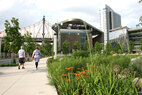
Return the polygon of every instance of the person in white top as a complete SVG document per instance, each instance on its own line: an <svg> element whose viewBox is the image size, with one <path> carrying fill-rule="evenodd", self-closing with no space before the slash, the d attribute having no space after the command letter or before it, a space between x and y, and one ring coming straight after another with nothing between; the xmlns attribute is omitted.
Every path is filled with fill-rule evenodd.
<svg viewBox="0 0 142 95"><path fill-rule="evenodd" d="M24 47L22 45L21 48L18 52L19 60L18 70L19 68L20 70L20 65L22 65L22 69L25 69L24 65L25 61L25 54Z"/></svg>
<svg viewBox="0 0 142 95"><path fill-rule="evenodd" d="M37 68L38 70L38 64L40 59L41 53L39 49L38 50L38 46L36 46L34 51L33 52L32 57L35 61L36 70Z"/></svg>

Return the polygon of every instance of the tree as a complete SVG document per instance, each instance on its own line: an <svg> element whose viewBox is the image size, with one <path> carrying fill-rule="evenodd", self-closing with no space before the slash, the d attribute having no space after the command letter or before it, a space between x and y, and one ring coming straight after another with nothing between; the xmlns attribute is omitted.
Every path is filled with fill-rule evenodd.
<svg viewBox="0 0 142 95"><path fill-rule="evenodd" d="M40 50L42 54L42 55L47 56L52 55L52 44L51 46L50 41L46 40L44 41L45 43L40 46Z"/></svg>
<svg viewBox="0 0 142 95"><path fill-rule="evenodd" d="M20 48L20 46L25 42L23 41L24 39L23 35L22 37L18 30L20 29L18 19L15 19L14 16L11 20L11 24L7 19L5 22L5 28L6 36L4 38L4 44L5 42L4 46L5 50L9 50L7 51L12 52L12 56L13 58L13 53L17 53Z"/></svg>
<svg viewBox="0 0 142 95"><path fill-rule="evenodd" d="M81 46L79 42L77 40L75 43L74 41L73 48L75 50L80 50L81 48Z"/></svg>
<svg viewBox="0 0 142 95"><path fill-rule="evenodd" d="M84 50L88 51L89 49L89 45L87 40L86 40L83 46L83 50Z"/></svg>
<svg viewBox="0 0 142 95"><path fill-rule="evenodd" d="M95 45L95 49L94 47L95 53L96 53L100 54L103 47L102 46L99 42L96 42Z"/></svg>
<svg viewBox="0 0 142 95"><path fill-rule="evenodd" d="M130 41L129 44L129 48L130 54L134 49L134 45L133 41Z"/></svg>
<svg viewBox="0 0 142 95"><path fill-rule="evenodd" d="M142 52L142 38L140 41L140 49Z"/></svg>
<svg viewBox="0 0 142 95"><path fill-rule="evenodd" d="M69 41L65 40L62 45L62 48L63 54L68 54L70 50L70 45Z"/></svg>
<svg viewBox="0 0 142 95"><path fill-rule="evenodd" d="M106 50L105 50L107 55L110 55L112 50L112 46L111 43L107 43L106 46Z"/></svg>
<svg viewBox="0 0 142 95"><path fill-rule="evenodd" d="M142 15L139 19L139 24L135 25L138 26L142 26ZM140 2L141 4L142 0L139 0L139 4Z"/></svg>
<svg viewBox="0 0 142 95"><path fill-rule="evenodd" d="M126 52L126 44L123 44L122 47L122 53Z"/></svg>
<svg viewBox="0 0 142 95"><path fill-rule="evenodd" d="M26 43L24 46L25 51L27 54L29 58L29 54L30 56L33 52L35 48L35 42L32 40L31 33L27 32L28 33L24 34L24 38Z"/></svg>
<svg viewBox="0 0 142 95"><path fill-rule="evenodd" d="M115 47L115 51L116 53L120 53L121 49L121 47L119 43L117 43L117 45Z"/></svg>

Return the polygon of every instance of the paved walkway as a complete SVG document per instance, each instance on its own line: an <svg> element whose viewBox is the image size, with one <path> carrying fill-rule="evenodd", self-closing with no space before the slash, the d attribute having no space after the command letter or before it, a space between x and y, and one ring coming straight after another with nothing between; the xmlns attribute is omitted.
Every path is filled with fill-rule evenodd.
<svg viewBox="0 0 142 95"><path fill-rule="evenodd" d="M40 60L39 65L39 69L37 70L36 71L34 62L26 62L25 64L25 68L27 69L21 69L19 71L17 67L0 67L0 95L57 95L57 93L55 87L48 85L49 80L47 79L46 62L47 58L44 58Z"/></svg>

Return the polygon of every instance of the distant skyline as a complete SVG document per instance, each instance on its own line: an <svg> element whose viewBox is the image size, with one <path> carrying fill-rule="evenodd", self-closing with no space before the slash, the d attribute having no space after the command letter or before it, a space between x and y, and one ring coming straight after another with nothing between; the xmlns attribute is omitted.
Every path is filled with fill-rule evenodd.
<svg viewBox="0 0 142 95"><path fill-rule="evenodd" d="M43 19L43 15L45 15L47 21L51 23L52 24L68 19L73 18L78 18L83 20L100 29L100 15L99 10L102 9L105 4L106 4L112 8L115 12L121 15L121 22L122 26L127 26L130 28L135 28L136 24L140 23L139 22L139 17L142 16L141 9L142 11L142 3L138 3L139 0L0 0L0 7L1 5L0 12L0 30L4 30L4 24L5 20L11 20L12 17L18 18L19 19L20 27L25 27L33 24Z"/></svg>

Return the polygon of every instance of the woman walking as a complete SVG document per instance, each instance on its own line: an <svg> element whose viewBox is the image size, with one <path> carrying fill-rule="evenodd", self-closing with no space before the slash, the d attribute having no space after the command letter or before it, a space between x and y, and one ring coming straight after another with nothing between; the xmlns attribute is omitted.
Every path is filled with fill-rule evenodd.
<svg viewBox="0 0 142 95"><path fill-rule="evenodd" d="M38 50L38 46L36 46L34 51L32 55L32 57L35 61L36 70L37 68L38 70L38 63L40 59L41 53L39 49Z"/></svg>

